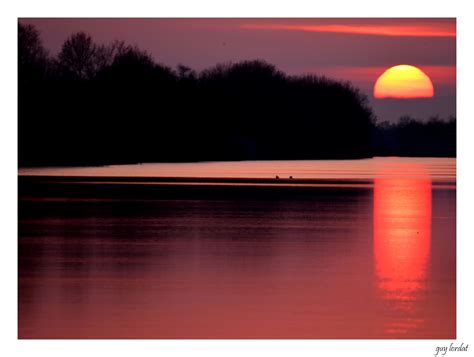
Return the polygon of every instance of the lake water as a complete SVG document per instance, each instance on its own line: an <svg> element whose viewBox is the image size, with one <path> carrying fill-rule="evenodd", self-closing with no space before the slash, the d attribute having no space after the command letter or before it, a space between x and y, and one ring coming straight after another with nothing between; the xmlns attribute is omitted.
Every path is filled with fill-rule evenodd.
<svg viewBox="0 0 474 357"><path fill-rule="evenodd" d="M398 158L377 158L351 161L293 161L175 164L152 164L81 168L19 169L19 338L403 338L432 338L455 339L456 333L456 159ZM156 181L151 179L160 178L203 178L202 182ZM75 176L73 181L49 180L46 176ZM241 181L239 179L270 179L275 181ZM233 178L238 180L222 181L217 178Z"/></svg>
<svg viewBox="0 0 474 357"><path fill-rule="evenodd" d="M24 168L19 170L20 175L74 176L115 177L163 177L234 178L274 178L278 176L285 179L291 176L295 179L369 179L389 177L420 178L428 177L435 180L455 180L455 158L378 158L355 160L328 160L310 161L306 160L294 161L251 161L229 162L177 163L165 163L130 165L116 165L92 167L58 168Z"/></svg>

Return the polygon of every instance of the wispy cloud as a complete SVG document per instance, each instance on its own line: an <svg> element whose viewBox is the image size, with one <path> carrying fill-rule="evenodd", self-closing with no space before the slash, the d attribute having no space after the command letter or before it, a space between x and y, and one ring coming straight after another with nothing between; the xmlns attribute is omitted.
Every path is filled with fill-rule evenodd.
<svg viewBox="0 0 474 357"><path fill-rule="evenodd" d="M430 25L426 24L420 25L371 25L367 24L353 25L340 24L320 25L306 25L274 24L242 24L241 28L245 29L260 30L287 30L294 31L317 32L336 33L359 34L363 35L386 36L417 37L456 37L456 30L454 24L444 24Z"/></svg>

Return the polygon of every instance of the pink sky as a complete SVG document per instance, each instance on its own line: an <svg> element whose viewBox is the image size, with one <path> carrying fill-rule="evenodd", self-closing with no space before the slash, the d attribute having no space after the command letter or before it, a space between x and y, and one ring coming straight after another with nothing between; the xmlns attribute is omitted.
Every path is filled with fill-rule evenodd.
<svg viewBox="0 0 474 357"><path fill-rule="evenodd" d="M118 39L136 45L152 54L156 61L174 67L181 63L200 70L220 62L232 62L248 59L264 59L289 74L313 73L351 81L368 95L375 112L380 119L394 120L400 116L408 114L422 118L437 114L442 116L455 115L456 79L456 19L385 19L381 18L367 19L359 18L329 19L123 19L103 19L86 18L82 19L21 19L20 22L34 24L41 33L45 46L53 55L57 53L65 39L73 32L86 31L99 43L106 43ZM408 64L420 67L431 77L435 88L435 95L432 99L400 100L382 100L373 98L372 89L377 78L386 68L399 64Z"/></svg>

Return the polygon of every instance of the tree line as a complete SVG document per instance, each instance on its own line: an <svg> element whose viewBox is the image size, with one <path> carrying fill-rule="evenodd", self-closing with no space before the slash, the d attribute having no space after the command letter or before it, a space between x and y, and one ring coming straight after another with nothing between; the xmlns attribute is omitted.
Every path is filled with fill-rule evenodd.
<svg viewBox="0 0 474 357"><path fill-rule="evenodd" d="M405 156L436 157L456 157L456 119L452 117L444 119L435 116L430 118L426 121L417 120L409 116L403 116L397 123L383 122L378 123L374 128L373 141L373 146L374 154L378 156Z"/></svg>
<svg viewBox="0 0 474 357"><path fill-rule="evenodd" d="M57 56L50 56L44 48L38 31L33 26L18 24L18 94L19 166L67 165L93 165L118 163L232 160L357 158L373 156L379 150L393 150L382 145L384 135L394 140L400 136L394 128L376 125L376 120L366 96L348 82L341 82L314 75L288 76L273 65L261 60L244 61L236 63L220 64L199 72L180 64L174 69L156 62L148 52L120 41L104 45L97 44L88 34L81 32L73 34L64 42Z"/></svg>

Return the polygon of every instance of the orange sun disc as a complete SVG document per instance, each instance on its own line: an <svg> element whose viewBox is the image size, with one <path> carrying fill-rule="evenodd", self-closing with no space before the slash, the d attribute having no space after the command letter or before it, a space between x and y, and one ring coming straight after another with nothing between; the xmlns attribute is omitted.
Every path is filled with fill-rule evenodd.
<svg viewBox="0 0 474 357"><path fill-rule="evenodd" d="M384 72L377 80L374 87L374 98L429 98L434 96L434 88L431 79L420 69L414 66L408 65L396 65L384 71Z"/></svg>

